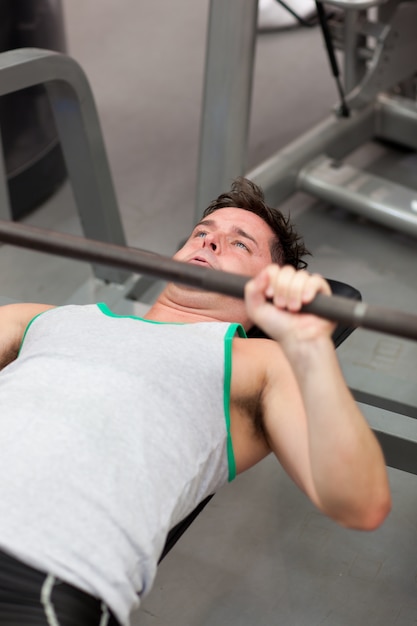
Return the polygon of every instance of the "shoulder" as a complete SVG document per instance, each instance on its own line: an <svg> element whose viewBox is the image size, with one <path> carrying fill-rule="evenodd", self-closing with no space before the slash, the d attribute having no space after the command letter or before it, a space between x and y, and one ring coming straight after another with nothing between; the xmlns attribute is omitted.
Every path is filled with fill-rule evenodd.
<svg viewBox="0 0 417 626"><path fill-rule="evenodd" d="M17 303L4 305L0 307L0 369L16 358L20 346L26 329L28 325L34 317L54 307L51 305L32 303Z"/></svg>
<svg viewBox="0 0 417 626"><path fill-rule="evenodd" d="M233 361L237 363L250 361L253 368L257 368L266 375L276 368L285 367L289 367L289 364L282 349L278 343L272 339L262 338L247 338L235 337L233 341Z"/></svg>
<svg viewBox="0 0 417 626"><path fill-rule="evenodd" d="M20 331L23 333L26 327L33 318L37 315L55 307L52 305L33 303L15 303L1 306L0 309L0 324L3 330L4 329L14 330L16 332Z"/></svg>
<svg viewBox="0 0 417 626"><path fill-rule="evenodd" d="M272 391L276 398L277 393L288 395L288 390L294 391L298 387L293 370L284 352L279 343L271 339L262 338L256 339L235 338L233 342L233 361L234 377L237 391L244 393L244 389L250 390L251 395L261 397L264 404Z"/></svg>

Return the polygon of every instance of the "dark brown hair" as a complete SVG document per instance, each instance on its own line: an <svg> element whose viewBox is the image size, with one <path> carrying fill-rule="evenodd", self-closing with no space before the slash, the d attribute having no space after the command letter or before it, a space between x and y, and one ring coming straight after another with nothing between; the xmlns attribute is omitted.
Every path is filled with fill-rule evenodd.
<svg viewBox="0 0 417 626"><path fill-rule="evenodd" d="M233 181L230 191L222 194L205 209L203 217L207 216L219 209L229 207L241 208L254 213L264 220L275 234L270 244L271 257L273 262L280 265L289 264L298 269L305 269L308 263L301 258L311 253L306 249L303 239L296 231L289 218L285 217L279 210L270 207L266 204L264 194L261 188L250 180L243 177L239 177Z"/></svg>

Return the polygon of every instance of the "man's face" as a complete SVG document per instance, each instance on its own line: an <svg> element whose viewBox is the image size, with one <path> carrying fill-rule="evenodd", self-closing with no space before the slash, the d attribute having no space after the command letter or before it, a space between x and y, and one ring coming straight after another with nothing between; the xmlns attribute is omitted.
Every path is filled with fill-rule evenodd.
<svg viewBox="0 0 417 626"><path fill-rule="evenodd" d="M275 237L272 229L257 215L249 211L238 208L221 208L201 220L194 229L186 243L173 257L176 260L224 271L251 276L255 275L264 267L272 262L270 250L270 241Z"/></svg>

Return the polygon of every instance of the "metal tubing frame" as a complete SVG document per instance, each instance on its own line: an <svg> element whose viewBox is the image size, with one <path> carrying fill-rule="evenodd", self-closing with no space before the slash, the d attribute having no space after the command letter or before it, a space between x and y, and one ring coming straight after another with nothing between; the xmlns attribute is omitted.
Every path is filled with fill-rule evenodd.
<svg viewBox="0 0 417 626"><path fill-rule="evenodd" d="M390 0L379 8L379 23L381 27L370 61L362 77L358 76L357 84L351 84L346 100L348 106L352 108L358 108L375 99L379 93L390 91L398 84L413 77L417 68L416 58L417 48L415 29L417 14L417 5L413 2L402 2L398 0ZM345 27L350 31L356 32L356 28L346 23ZM350 17L351 11L346 11L346 18ZM360 40L362 36L358 35L358 42L360 46Z"/></svg>
<svg viewBox="0 0 417 626"><path fill-rule="evenodd" d="M2 137L0 132L0 219L12 219L12 215L10 201L9 193L8 189L5 165ZM1 185L1 181L5 182Z"/></svg>
<svg viewBox="0 0 417 626"><path fill-rule="evenodd" d="M207 38L203 102L201 124L195 223L200 220L204 209L212 200L230 186L231 181L245 171L255 53L258 0L211 0Z"/></svg>
<svg viewBox="0 0 417 626"><path fill-rule="evenodd" d="M410 473L417 475L417 462L416 458L417 446L415 442L402 437L396 436L373 428L373 430L383 450L386 464L391 467Z"/></svg>
<svg viewBox="0 0 417 626"><path fill-rule="evenodd" d="M276 205L283 201L297 190L297 182L300 170L322 153L339 160L374 136L375 122L375 107L371 105L359 111L355 111L350 118L339 118L334 114L305 133L249 172L246 176L262 187L268 202L272 205Z"/></svg>
<svg viewBox="0 0 417 626"><path fill-rule="evenodd" d="M116 196L94 99L90 86L84 72L75 60L61 53L33 48L23 48L0 53L0 96L36 85L43 85L48 93L69 177L84 233L87 237L124 246L126 242L120 217ZM127 279L128 274L112 268L94 267L95 276L106 281L120 283Z"/></svg>
<svg viewBox="0 0 417 626"><path fill-rule="evenodd" d="M346 95L358 84L365 74L366 69L364 61L357 56L356 52L357 48L364 43L365 37L357 32L357 26L360 19L367 12L364 10L346 9L344 15L343 33L344 57L344 87Z"/></svg>
<svg viewBox="0 0 417 626"><path fill-rule="evenodd" d="M212 199L227 188L234 177L244 174L263 188L268 202L276 206L298 190L297 179L299 171L313 159L322 154L339 160L368 141L378 137L398 141L415 148L417 133L411 131L417 120L414 103L409 102L381 94L367 106L353 110L350 119L339 117L335 113L268 159L245 174L246 147L254 66L256 23L253 13L256 0L210 0L210 20L207 44L202 126L200 138L200 157L197 186L196 221L200 218L203 210ZM346 3L347 13L380 4L384 0L374 0L367 2ZM347 81L353 83L356 72L352 69L352 75ZM238 48L242 56L235 55ZM240 80L231 80L238 75Z"/></svg>
<svg viewBox="0 0 417 626"><path fill-rule="evenodd" d="M375 132L375 136L398 143L417 151L417 102L408 99L400 96L389 96L385 94L380 94L377 100L376 107L377 114L376 119ZM414 132L409 131L414 125Z"/></svg>
<svg viewBox="0 0 417 626"><path fill-rule="evenodd" d="M409 188L390 182L388 186L385 179L375 176L346 164L339 168L332 169L332 161L324 157L317 159L300 171L298 178L299 189L323 200L330 205L339 206L359 215L367 217L388 227L417 238L417 215L411 208L417 204L417 191L412 192Z"/></svg>
<svg viewBox="0 0 417 626"><path fill-rule="evenodd" d="M334 114L315 126L246 174L252 180L261 186L269 203L275 206L282 202L300 188L300 181L299 177L301 170L319 156L324 155L336 160L343 158L354 150L373 138L386 139L399 142L417 151L417 104L405 98L380 94L374 103L362 109L353 111L350 118L339 118ZM415 134L409 131L413 125L416 129Z"/></svg>

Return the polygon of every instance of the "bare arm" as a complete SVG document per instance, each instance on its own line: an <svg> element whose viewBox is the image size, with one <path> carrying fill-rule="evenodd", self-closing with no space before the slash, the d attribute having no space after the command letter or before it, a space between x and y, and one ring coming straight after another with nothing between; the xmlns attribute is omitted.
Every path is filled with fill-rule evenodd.
<svg viewBox="0 0 417 626"><path fill-rule="evenodd" d="M28 324L36 315L53 307L50 305L26 303L24 304L9 304L0 307L0 370L16 358L18 353L25 330Z"/></svg>
<svg viewBox="0 0 417 626"><path fill-rule="evenodd" d="M320 276L311 276L305 272L296 272L293 268L270 266L247 286L246 300L248 311L253 321L277 341L289 364L288 371L268 365L268 381L264 396L264 425L270 446L293 478L323 512L345 526L362 529L373 529L382 523L390 509L391 502L385 462L379 444L351 395L342 374L331 339L333 324L311 315L300 315L296 313L304 302L312 301L317 292L331 293L327 284Z"/></svg>

